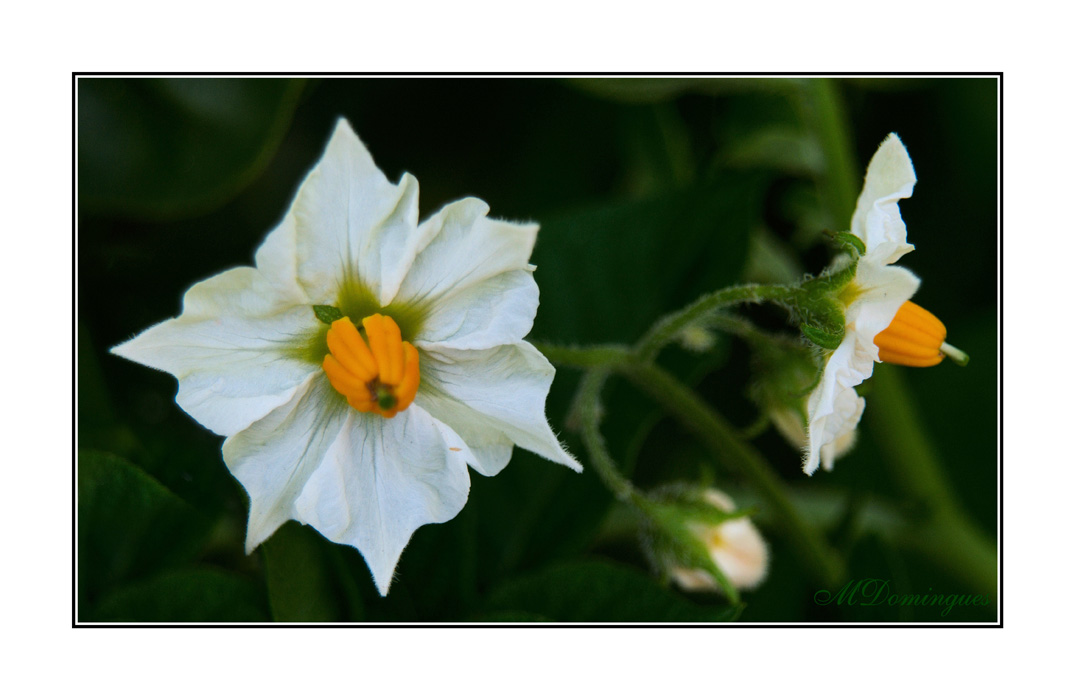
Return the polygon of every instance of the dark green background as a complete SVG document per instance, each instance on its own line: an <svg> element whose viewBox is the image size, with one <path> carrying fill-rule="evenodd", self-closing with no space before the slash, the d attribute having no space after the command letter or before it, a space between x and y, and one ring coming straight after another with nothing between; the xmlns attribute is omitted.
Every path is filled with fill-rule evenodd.
<svg viewBox="0 0 1075 700"><path fill-rule="evenodd" d="M832 256L819 231L848 226L827 216L818 196L824 165L803 86L786 80L300 79L189 80L82 78L78 80L78 596L80 620L653 621L722 620L733 614L718 596L688 595L660 585L640 554L631 520L613 504L591 469L579 476L517 449L510 467L494 479L473 475L469 503L453 522L420 528L404 554L390 596L379 598L358 553L291 522L252 556L242 554L246 496L222 463L218 439L174 405L175 379L109 355L107 349L179 311L181 295L193 282L251 260L259 243L285 212L302 177L318 159L337 117L346 116L391 180L408 170L420 180L422 216L465 194L484 198L496 217L542 223L534 256L542 301L531 338L565 343L632 342L661 315L716 287L775 273L750 257L750 237L766 231L792 272L819 272ZM950 340L973 357L968 368L900 369L958 496L980 528L992 535L997 527L997 80L990 78L857 79L836 81L859 174L886 133L898 131L914 160L919 185L902 207L915 252L900 261L924 280L916 299L946 322ZM751 503L749 492L634 390L613 381L604 430L613 455L641 486L705 478ZM914 508L889 479L867 420L858 447L830 473L804 477L797 452L770 430L754 441L792 487L834 523L849 509L914 516ZM818 606L813 584L760 512L757 519L773 548L770 577L746 598L740 621L995 621L995 607L954 609ZM852 577L889 579L899 593L979 593L894 543L881 526L832 534L849 557ZM746 427L758 414L747 398L750 356L740 342L724 339L704 358L673 349L661 358L736 424ZM565 421L579 373L560 369L548 402L549 420L585 464L587 457ZM779 311L754 308L747 313L763 327L781 328Z"/></svg>

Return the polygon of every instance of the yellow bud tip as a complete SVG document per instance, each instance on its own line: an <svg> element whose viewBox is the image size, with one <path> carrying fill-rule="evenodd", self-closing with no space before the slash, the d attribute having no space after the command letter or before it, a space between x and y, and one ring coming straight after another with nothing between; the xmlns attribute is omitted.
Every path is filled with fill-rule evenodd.
<svg viewBox="0 0 1075 700"><path fill-rule="evenodd" d="M419 354L412 344L402 340L399 327L392 318L381 314L374 314L363 319L362 324L365 337L347 316L333 322L327 336L330 354L325 356L322 366L333 388L347 399L348 404L357 411L375 413L390 419L413 403L420 381Z"/></svg>

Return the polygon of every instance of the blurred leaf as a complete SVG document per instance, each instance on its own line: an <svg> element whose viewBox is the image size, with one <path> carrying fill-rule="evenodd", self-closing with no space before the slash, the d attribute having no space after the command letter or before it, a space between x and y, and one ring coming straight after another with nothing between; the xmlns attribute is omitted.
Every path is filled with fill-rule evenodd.
<svg viewBox="0 0 1075 700"><path fill-rule="evenodd" d="M774 125L763 127L732 143L720 156L725 165L735 167L745 167L768 168L797 175L816 176L823 172L825 163L823 154L817 141L798 129L782 125Z"/></svg>
<svg viewBox="0 0 1075 700"><path fill-rule="evenodd" d="M764 178L756 174L719 175L702 185L638 201L593 206L542 219L542 230L532 260L537 266L536 278L541 286L541 304L533 332L535 338L574 342L634 342L664 311L691 301L702 293L736 281L745 262L749 232L759 217Z"/></svg>
<svg viewBox="0 0 1075 700"><path fill-rule="evenodd" d="M118 589L103 599L94 612L94 621L123 622L259 622L268 620L264 591L252 579L207 567L172 571Z"/></svg>
<svg viewBox="0 0 1075 700"><path fill-rule="evenodd" d="M521 611L565 622L607 621L612 622L660 621L677 622L718 622L733 620L738 610L727 606L713 607L697 605L662 587L646 575L628 567L603 561L588 561L554 566L535 574L518 578L497 589L488 597L487 606L490 610Z"/></svg>
<svg viewBox="0 0 1075 700"><path fill-rule="evenodd" d="M803 278L804 272L801 264L786 242L776 237L766 227L759 227L752 232L744 277L748 281L764 284L785 284L798 282Z"/></svg>
<svg viewBox="0 0 1075 700"><path fill-rule="evenodd" d="M619 139L624 156L623 177L628 192L638 195L644 195L690 185L694 180L696 167L694 147L689 130L673 104L661 103L620 109Z"/></svg>
<svg viewBox="0 0 1075 700"><path fill-rule="evenodd" d="M209 523L203 515L169 491L158 482L127 461L106 453L83 450L78 454L78 594L80 610L84 613L99 596L118 584L150 573L166 566L193 559L208 535Z"/></svg>
<svg viewBox="0 0 1075 700"><path fill-rule="evenodd" d="M634 103L645 103L666 101L687 93L696 93L710 95L719 95L758 90L769 91L782 91L788 88L787 80L756 78L723 78L682 77L678 78L577 78L566 81L581 90L606 99Z"/></svg>
<svg viewBox="0 0 1075 700"><path fill-rule="evenodd" d="M80 212L93 211L149 218L189 216L215 208L235 194L263 169L279 144L291 120L303 84L303 80L191 78L120 79L82 77L78 81L78 192Z"/></svg>
<svg viewBox="0 0 1075 700"><path fill-rule="evenodd" d="M903 374L912 391L923 423L930 428L930 436L944 464L947 477L960 501L992 537L997 531L997 481L994 477L998 457L997 388L998 364L998 329L996 312L991 310L944 319L948 325L948 340L970 354L970 363L964 368L947 361L929 370L905 370Z"/></svg>
<svg viewBox="0 0 1075 700"><path fill-rule="evenodd" d="M291 520L279 528L260 548L264 559L269 602L273 620L285 622L323 622L347 619L344 602L335 584L336 569L330 565L326 543L315 531Z"/></svg>

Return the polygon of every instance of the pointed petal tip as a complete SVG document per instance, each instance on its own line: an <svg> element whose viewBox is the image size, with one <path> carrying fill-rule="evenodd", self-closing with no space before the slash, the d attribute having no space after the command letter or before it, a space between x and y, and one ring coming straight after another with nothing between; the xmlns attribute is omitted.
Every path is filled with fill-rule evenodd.
<svg viewBox="0 0 1075 700"><path fill-rule="evenodd" d="M560 448L562 456L559 463L563 464L578 474L583 472L583 465L566 449L566 445L560 442Z"/></svg>
<svg viewBox="0 0 1075 700"><path fill-rule="evenodd" d="M377 580L379 579L375 574L372 578L377 589L381 597L387 597L393 578L391 574L386 581L382 582Z"/></svg>
<svg viewBox="0 0 1075 700"><path fill-rule="evenodd" d="M916 182L916 177L911 159L906 148L897 134L892 132L881 143L871 161L871 165L875 164L879 175L883 174L898 181L905 186L913 187Z"/></svg>

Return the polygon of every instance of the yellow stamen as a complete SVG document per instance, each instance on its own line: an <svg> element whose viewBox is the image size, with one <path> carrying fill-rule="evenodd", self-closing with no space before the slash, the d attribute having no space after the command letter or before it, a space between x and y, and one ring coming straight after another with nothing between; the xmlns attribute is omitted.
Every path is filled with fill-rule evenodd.
<svg viewBox="0 0 1075 700"><path fill-rule="evenodd" d="M879 357L882 362L918 367L927 367L937 365L947 356L963 366L969 359L965 354L945 342L946 329L942 322L927 310L909 300L901 306L891 324L883 331L875 336L874 342L879 349Z"/></svg>
<svg viewBox="0 0 1075 700"><path fill-rule="evenodd" d="M413 401L420 383L419 354L412 344L402 340L398 324L390 317L379 314L374 314L363 319L362 326L365 332L365 338L347 316L333 322L326 337L330 353L326 355L322 365L332 387L345 397L352 408L361 412L374 412L388 419L407 408Z"/></svg>

